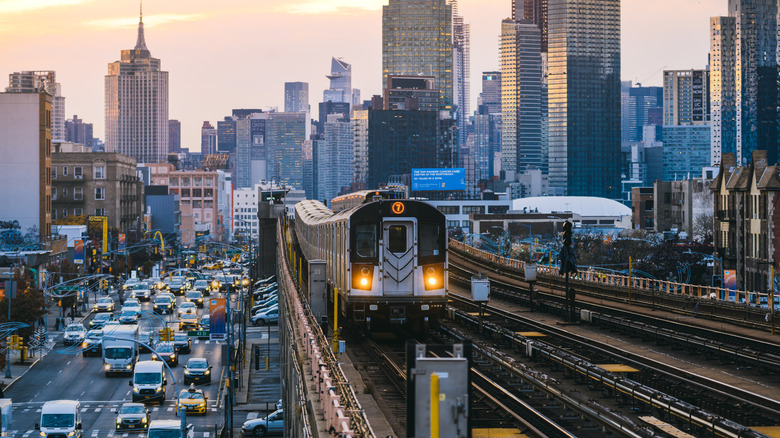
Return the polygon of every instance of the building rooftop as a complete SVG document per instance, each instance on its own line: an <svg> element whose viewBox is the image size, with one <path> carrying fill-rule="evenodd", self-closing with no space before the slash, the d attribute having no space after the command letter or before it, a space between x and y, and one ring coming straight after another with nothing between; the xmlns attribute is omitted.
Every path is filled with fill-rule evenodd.
<svg viewBox="0 0 780 438"><path fill-rule="evenodd" d="M537 211L541 213L570 212L578 214L583 217L604 216L620 216L632 214L631 208L611 199L597 197L565 196L559 197L551 196L549 197L532 197L517 199L513 200L512 207L513 211Z"/></svg>

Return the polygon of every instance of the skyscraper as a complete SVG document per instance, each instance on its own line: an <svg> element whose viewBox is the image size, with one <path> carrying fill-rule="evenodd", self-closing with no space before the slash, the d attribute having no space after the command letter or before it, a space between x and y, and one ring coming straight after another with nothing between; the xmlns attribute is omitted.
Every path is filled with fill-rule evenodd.
<svg viewBox="0 0 780 438"><path fill-rule="evenodd" d="M304 177L303 172L303 158L302 143L310 137L310 124L306 112L286 112L282 113L270 113L265 128L267 158L267 178L276 180L281 184L303 190Z"/></svg>
<svg viewBox="0 0 780 438"><path fill-rule="evenodd" d="M329 114L324 125L324 139L316 141L315 155L316 165L314 171L316 175L315 192L315 199L329 200L337 196L342 189L351 185L353 181L353 162L354 158L353 143L354 130L348 118L341 114Z"/></svg>
<svg viewBox="0 0 780 438"><path fill-rule="evenodd" d="M620 0L548 0L548 18L549 100L548 104L549 124L549 184L554 193L576 196L598 196L619 200L621 155L620 126Z"/></svg>
<svg viewBox="0 0 780 438"><path fill-rule="evenodd" d="M351 72L351 65L339 59L333 57L331 63L331 73L326 76L330 81L329 89L323 91L323 102L342 102L351 103L352 99ZM324 123L326 119L319 120ZM320 117L326 117L322 115Z"/></svg>
<svg viewBox="0 0 780 438"><path fill-rule="evenodd" d="M51 119L51 141L64 140L66 136L65 127L65 99L61 94L61 84L56 81L56 71L24 71L9 74L9 85L6 89L6 92L36 92L40 89L53 96L52 102Z"/></svg>
<svg viewBox="0 0 780 438"><path fill-rule="evenodd" d="M105 148L107 152L118 152L135 158L138 163L154 163L166 161L168 146L168 72L162 71L160 60L152 57L145 43L143 24L141 12L138 28L137 42L134 49L121 50L121 60L108 64L108 73L105 77Z"/></svg>
<svg viewBox="0 0 780 438"><path fill-rule="evenodd" d="M512 0L512 18L516 21L532 22L540 27L541 48L542 53L547 53L548 49L548 29L547 6L548 0Z"/></svg>
<svg viewBox="0 0 780 438"><path fill-rule="evenodd" d="M169 141L168 153L176 153L181 152L181 123L177 120L173 119L168 121Z"/></svg>
<svg viewBox="0 0 780 438"><path fill-rule="evenodd" d="M663 125L697 125L708 124L710 117L709 92L709 70L693 69L689 70L665 70L663 80Z"/></svg>
<svg viewBox="0 0 780 438"><path fill-rule="evenodd" d="M650 119L649 114L654 109L662 109L664 100L662 87L647 87L638 86L628 88L627 99L624 115L621 119L625 130L622 134L623 141L640 142L643 138L643 127L649 124Z"/></svg>
<svg viewBox="0 0 780 438"><path fill-rule="evenodd" d="M767 150L767 161L773 164L778 161L778 93L777 24L778 4L777 0L729 0L729 16L735 17L736 61L736 71L735 84L736 92L737 164L744 163L752 157L753 150Z"/></svg>
<svg viewBox="0 0 780 438"><path fill-rule="evenodd" d="M217 150L217 131L208 121L204 121L201 131L201 152L203 156L211 154L215 154Z"/></svg>
<svg viewBox="0 0 780 438"><path fill-rule="evenodd" d="M411 76L422 75L435 76L435 87L440 90L441 100L440 109L452 111L454 103L453 92L453 58L452 7L447 0L389 0L389 4L383 6L382 23L382 47L383 89L387 89L387 76L392 75Z"/></svg>
<svg viewBox="0 0 780 438"><path fill-rule="evenodd" d="M736 89L735 85L736 77L736 23L734 17L711 17L710 22L710 90L711 118L711 166L718 166L724 153L736 154Z"/></svg>
<svg viewBox="0 0 780 438"><path fill-rule="evenodd" d="M289 113L296 112L310 112L309 101L309 84L306 82L285 82L284 97L284 104L285 112Z"/></svg>
<svg viewBox="0 0 780 438"><path fill-rule="evenodd" d="M223 121L217 121L217 131L218 135L217 142L217 151L220 153L229 153L234 151L236 147L236 123L237 117L230 116L226 116Z"/></svg>
<svg viewBox="0 0 780 438"><path fill-rule="evenodd" d="M501 167L505 174L507 180L514 180L514 175L521 173L530 167L543 168L541 128L542 108L541 96L542 90L542 60L540 48L540 28L535 24L506 19L502 21L501 42L501 86L502 142L501 148L502 154Z"/></svg>
<svg viewBox="0 0 780 438"><path fill-rule="evenodd" d="M457 15L457 5L454 0L452 1L453 15L453 85L454 91L453 93L454 103L456 107L456 115L458 130L458 143L461 148L465 146L468 133L467 127L469 123L470 107L470 24L465 24L462 16Z"/></svg>
<svg viewBox="0 0 780 438"><path fill-rule="evenodd" d="M487 114L496 114L501 112L501 72L497 71L482 72L482 91L479 97L479 104L487 106Z"/></svg>

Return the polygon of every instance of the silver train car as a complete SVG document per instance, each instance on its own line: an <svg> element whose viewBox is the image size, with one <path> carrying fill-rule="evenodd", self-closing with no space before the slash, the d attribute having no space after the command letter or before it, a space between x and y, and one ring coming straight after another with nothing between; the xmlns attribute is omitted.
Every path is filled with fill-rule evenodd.
<svg viewBox="0 0 780 438"><path fill-rule="evenodd" d="M323 260L327 262L327 277L330 302L332 306L334 292L338 291L340 315L355 324L369 330L387 325L401 325L413 330L424 330L429 324L436 324L447 303L448 275L447 235L445 217L439 210L427 203L414 200L381 199L334 213L319 201L307 200L295 204L295 229L298 243L306 260Z"/></svg>

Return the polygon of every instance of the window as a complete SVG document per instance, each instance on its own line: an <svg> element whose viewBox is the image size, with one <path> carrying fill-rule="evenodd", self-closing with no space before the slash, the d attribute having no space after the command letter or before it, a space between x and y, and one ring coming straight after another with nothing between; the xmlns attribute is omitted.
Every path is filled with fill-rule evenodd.
<svg viewBox="0 0 780 438"><path fill-rule="evenodd" d="M377 240L376 225L370 224L361 224L354 227L355 246L356 250L355 255L360 258L375 258L377 255Z"/></svg>
<svg viewBox="0 0 780 438"><path fill-rule="evenodd" d="M83 169L81 166L77 166L75 167L74 168L74 172L73 172L75 180L76 179L83 179Z"/></svg>
<svg viewBox="0 0 780 438"><path fill-rule="evenodd" d="M52 192L51 197L52 195L52 200L57 200L57 189L56 187L52 187Z"/></svg>
<svg viewBox="0 0 780 438"><path fill-rule="evenodd" d="M192 197L197 198L201 198L202 196L202 189L193 189L192 192L193 193Z"/></svg>
<svg viewBox="0 0 780 438"><path fill-rule="evenodd" d="M182 189L181 192L181 196L184 197L188 198L191 197L190 190L191 189Z"/></svg>
<svg viewBox="0 0 780 438"><path fill-rule="evenodd" d="M197 199L195 200L193 200L193 208L201 208L201 200Z"/></svg>
<svg viewBox="0 0 780 438"><path fill-rule="evenodd" d="M64 187L66 188L62 188L61 193L61 197L63 200L67 198L68 196L68 188Z"/></svg>
<svg viewBox="0 0 780 438"><path fill-rule="evenodd" d="M95 166L94 169L94 179L99 180L101 180L106 178L105 165L100 165L102 166Z"/></svg>
<svg viewBox="0 0 780 438"><path fill-rule="evenodd" d="M459 206L455 205L456 206L448 206L444 205L446 206L438 206L437 208L444 214L459 214L460 212Z"/></svg>
<svg viewBox="0 0 780 438"><path fill-rule="evenodd" d="M483 206L475 205L477 206L474 205L470 206L463 206L463 214L480 214L484 213L484 209Z"/></svg>
<svg viewBox="0 0 780 438"><path fill-rule="evenodd" d="M209 188L205 189L204 190L204 197L209 198L213 197L213 189L207 189Z"/></svg>
<svg viewBox="0 0 780 438"><path fill-rule="evenodd" d="M67 166L63 166L62 169L62 174L63 176L67 176L68 174L68 170Z"/></svg>
<svg viewBox="0 0 780 438"><path fill-rule="evenodd" d="M98 216L105 216L106 210L101 208L97 208L99 209L95 209L95 215Z"/></svg>
<svg viewBox="0 0 780 438"><path fill-rule="evenodd" d="M388 248L391 253L402 253L406 252L408 246L407 243L407 227L403 225L391 225L388 229Z"/></svg>
<svg viewBox="0 0 780 438"><path fill-rule="evenodd" d="M95 188L95 200L105 200L105 188L99 187L97 188Z"/></svg>
<svg viewBox="0 0 780 438"><path fill-rule="evenodd" d="M83 188L79 187L75 187L73 192L74 200L82 200L83 198Z"/></svg>
<svg viewBox="0 0 780 438"><path fill-rule="evenodd" d="M205 178L204 179L204 186L212 186L214 185L214 181L212 177L207 177Z"/></svg>
<svg viewBox="0 0 780 438"><path fill-rule="evenodd" d="M74 208L74 215L77 216L82 216L83 214L83 209L81 208Z"/></svg>
<svg viewBox="0 0 780 438"><path fill-rule="evenodd" d="M202 185L202 177L193 177L193 182L195 187L201 187Z"/></svg>
<svg viewBox="0 0 780 438"><path fill-rule="evenodd" d="M204 200L204 208L213 208L213 200Z"/></svg>
<svg viewBox="0 0 780 438"><path fill-rule="evenodd" d="M459 221L455 220L451 220L447 221L447 227L450 228L454 228L459 226Z"/></svg>
<svg viewBox="0 0 780 438"><path fill-rule="evenodd" d="M181 180L181 186L190 186L190 178L188 177L182 177Z"/></svg>
<svg viewBox="0 0 780 438"><path fill-rule="evenodd" d="M51 216L52 221L57 220L57 210L53 208Z"/></svg>
<svg viewBox="0 0 780 438"><path fill-rule="evenodd" d="M60 217L65 218L68 216L68 210L66 209L62 209L62 216Z"/></svg>
<svg viewBox="0 0 780 438"><path fill-rule="evenodd" d="M178 186L179 180L179 178L177 177L172 177L174 176L170 177L170 185L173 186Z"/></svg>
<svg viewBox="0 0 780 438"><path fill-rule="evenodd" d="M425 223L419 223L419 255L421 258L431 256L437 256L444 253L443 250L443 238L444 234L437 224Z"/></svg>
<svg viewBox="0 0 780 438"><path fill-rule="evenodd" d="M52 166L51 169L51 175L52 179L56 179L57 177L57 168L56 166Z"/></svg>

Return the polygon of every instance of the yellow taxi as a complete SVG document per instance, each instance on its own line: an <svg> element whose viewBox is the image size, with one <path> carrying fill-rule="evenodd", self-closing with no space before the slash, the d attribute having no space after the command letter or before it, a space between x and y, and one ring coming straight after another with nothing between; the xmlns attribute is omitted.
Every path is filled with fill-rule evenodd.
<svg viewBox="0 0 780 438"><path fill-rule="evenodd" d="M177 406L177 412L181 412L181 409L186 409L187 414L193 413L205 415L207 412L207 403L208 399L202 390L196 388L194 384L191 384L189 388L180 392L179 399Z"/></svg>

